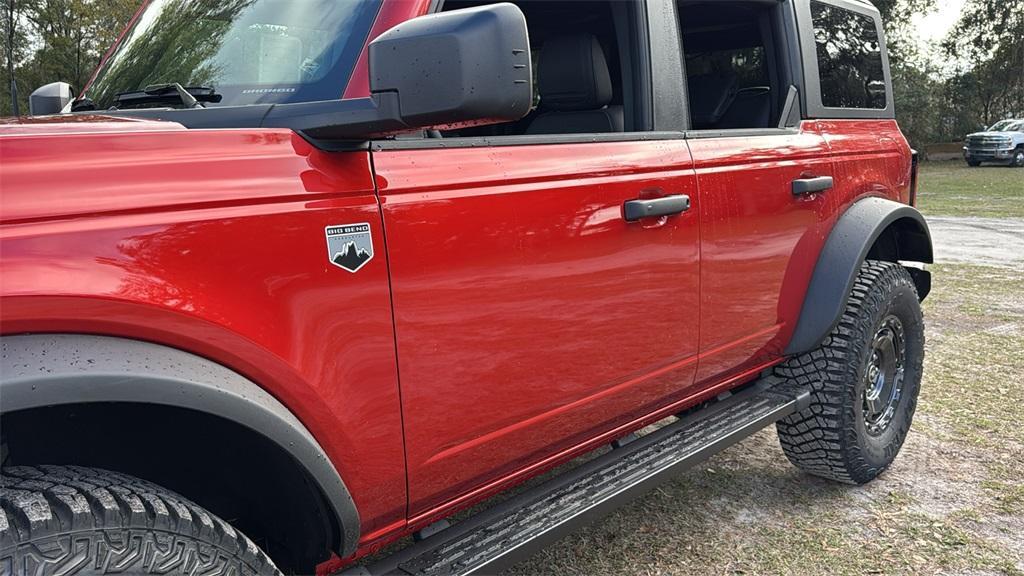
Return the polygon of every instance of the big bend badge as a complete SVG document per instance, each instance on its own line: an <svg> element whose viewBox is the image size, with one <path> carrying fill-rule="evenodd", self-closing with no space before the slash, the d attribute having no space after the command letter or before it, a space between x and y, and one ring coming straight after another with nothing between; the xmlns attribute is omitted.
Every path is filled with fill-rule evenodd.
<svg viewBox="0 0 1024 576"><path fill-rule="evenodd" d="M329 226L325 228L328 251L328 257L331 263L350 272L355 273L374 257L370 227L368 223L355 224L337 225Z"/></svg>

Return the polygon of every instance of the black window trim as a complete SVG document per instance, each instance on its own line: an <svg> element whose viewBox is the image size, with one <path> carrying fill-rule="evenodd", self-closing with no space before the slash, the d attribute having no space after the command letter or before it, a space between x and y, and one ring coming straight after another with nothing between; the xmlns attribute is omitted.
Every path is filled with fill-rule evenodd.
<svg viewBox="0 0 1024 576"><path fill-rule="evenodd" d="M797 19L804 73L805 94L803 96L807 118L822 119L895 119L895 114L891 76L884 29L879 11L872 4L854 0L796 0ZM871 17L876 25L883 70L883 78L886 88L886 107L877 109L828 107L822 103L816 45L814 37L814 25L811 12L811 1L815 1Z"/></svg>
<svg viewBox="0 0 1024 576"><path fill-rule="evenodd" d="M671 4L675 0L633 0L637 6L634 35L639 52L637 64L641 78L637 82L637 102L646 108L641 115L649 122L647 130L629 132L531 135L512 135L432 138L410 138L373 140L368 143L371 151L436 149L441 148L478 148L610 142L636 142L681 139L686 138L682 126L675 126L682 113L672 114L682 103L660 105L664 92L660 85L666 84L665 76L672 77L673 66L671 52L679 59L680 51L658 50L652 51L650 46L666 46L657 42L665 41L666 29L658 17L665 12L656 12L662 5ZM429 14L443 10L444 0L432 0Z"/></svg>
<svg viewBox="0 0 1024 576"><path fill-rule="evenodd" d="M370 150L375 151L398 150L413 150L447 148L455 149L462 148L488 148L510 146L526 146L620 142L637 142L684 139L686 133L679 131L643 131L637 132L594 133L530 135L511 135L464 137L373 140L370 144Z"/></svg>
<svg viewBox="0 0 1024 576"><path fill-rule="evenodd" d="M711 129L694 130L690 130L685 133L687 139L694 139L752 137L777 136L792 135L798 134L802 131L798 125L794 127L778 128L774 127L762 128Z"/></svg>
<svg viewBox="0 0 1024 576"><path fill-rule="evenodd" d="M681 35L679 24L677 0L646 0L646 13L649 35L649 44L648 51L651 55L650 77L653 124L656 131L672 131L682 133L690 128L687 87Z"/></svg>

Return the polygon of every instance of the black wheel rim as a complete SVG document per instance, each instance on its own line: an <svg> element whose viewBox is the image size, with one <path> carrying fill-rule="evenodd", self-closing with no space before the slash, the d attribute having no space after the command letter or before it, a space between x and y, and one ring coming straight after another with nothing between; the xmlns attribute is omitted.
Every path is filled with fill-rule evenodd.
<svg viewBox="0 0 1024 576"><path fill-rule="evenodd" d="M884 320L872 340L864 371L864 390L862 396L864 421L869 435L878 436L888 428L894 417L902 395L905 369L905 341L902 323L895 315L889 315Z"/></svg>

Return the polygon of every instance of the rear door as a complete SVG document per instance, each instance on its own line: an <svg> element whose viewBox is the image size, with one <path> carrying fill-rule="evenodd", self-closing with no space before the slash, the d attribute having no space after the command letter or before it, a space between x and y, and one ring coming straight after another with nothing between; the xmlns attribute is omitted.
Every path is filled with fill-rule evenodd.
<svg viewBox="0 0 1024 576"><path fill-rule="evenodd" d="M554 3L523 3L539 60L540 84L560 81L543 70L590 46L580 35L598 42L612 83L610 90L585 88L576 104L544 104L521 124L447 134L441 139L399 140L375 144L373 159L382 203L392 285L413 520L550 463L674 401L692 385L698 352L699 212L692 162L684 139L658 140L641 128L645 111L638 108L649 79L638 65L646 56L638 52L639 2ZM626 202L667 198L679 208L666 215L626 221ZM600 127L613 106L621 106L625 120L621 131L580 131ZM591 56L564 68L570 76L577 66L598 66Z"/></svg>
<svg viewBox="0 0 1024 576"><path fill-rule="evenodd" d="M697 387L726 386L761 369L780 358L791 332L834 208L828 187L797 194L795 186L825 182L834 175L828 148L814 121L799 121L799 109L791 116L784 110L790 86L798 83L792 62L795 43L792 6L789 2L761 3L724 1L712 3L681 0L677 4L685 57L691 126L688 136L701 198L701 355Z"/></svg>

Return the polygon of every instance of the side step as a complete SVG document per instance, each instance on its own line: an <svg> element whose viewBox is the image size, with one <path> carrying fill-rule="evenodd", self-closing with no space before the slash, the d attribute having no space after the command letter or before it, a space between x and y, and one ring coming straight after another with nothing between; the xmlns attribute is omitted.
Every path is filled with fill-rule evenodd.
<svg viewBox="0 0 1024 576"><path fill-rule="evenodd" d="M351 569L343 573L355 575L400 574L431 576L493 573L518 561L575 529L585 522L604 514L774 422L806 407L810 397L808 390L794 388L773 377L769 377L736 394L720 400L648 435L625 444L579 467L481 513L431 535L373 565Z"/></svg>

